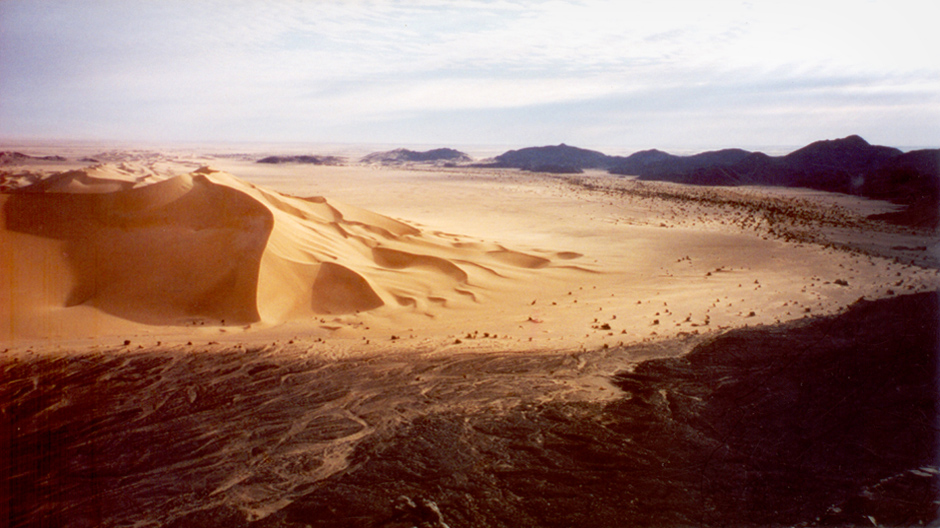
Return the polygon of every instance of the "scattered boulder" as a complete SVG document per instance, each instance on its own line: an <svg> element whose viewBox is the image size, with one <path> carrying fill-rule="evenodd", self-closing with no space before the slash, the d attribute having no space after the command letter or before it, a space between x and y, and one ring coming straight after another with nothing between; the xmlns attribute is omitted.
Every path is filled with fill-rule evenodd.
<svg viewBox="0 0 940 528"><path fill-rule="evenodd" d="M401 495L393 502L393 509L394 513L391 522L405 523L410 526L414 526L418 528L450 528L444 521L443 515L435 502L423 497L413 500L407 496Z"/></svg>

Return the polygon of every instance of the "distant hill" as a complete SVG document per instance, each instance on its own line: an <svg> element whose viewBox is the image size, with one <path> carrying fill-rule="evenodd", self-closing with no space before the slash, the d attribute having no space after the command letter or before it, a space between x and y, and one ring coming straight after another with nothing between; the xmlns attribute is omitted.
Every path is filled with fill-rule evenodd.
<svg viewBox="0 0 940 528"><path fill-rule="evenodd" d="M698 155L682 157L677 156L646 166L630 161L637 153L609 171L614 174L635 175L643 179L706 185L760 185L797 186L829 191L860 194L866 174L894 162L904 153L894 148L871 145L859 136L850 136L842 139L818 141L784 156L774 157L759 152L753 153L737 149L703 153Z"/></svg>
<svg viewBox="0 0 940 528"><path fill-rule="evenodd" d="M562 144L554 146L531 147L508 151L494 158L494 162L482 166L497 168L515 168L528 171L558 173L578 173L585 169L591 168L598 169L608 169L614 166L621 158L604 154L600 152L566 145Z"/></svg>
<svg viewBox="0 0 940 528"><path fill-rule="evenodd" d="M442 162L459 163L472 161L471 157L465 153L451 148L441 148L424 151L413 151L408 149L401 148L384 152L376 152L369 154L360 160L365 163L393 164L411 162Z"/></svg>
<svg viewBox="0 0 940 528"><path fill-rule="evenodd" d="M610 169L611 174L634 175L643 180L654 180L703 185L767 185L806 188L850 194L891 201L909 206L905 211L881 215L884 220L902 224L936 227L940 221L940 149L921 150L905 153L895 148L872 145L856 134L841 139L817 141L784 156L773 157L759 152L751 153L737 149L684 157L655 155L648 161L649 154L636 153Z"/></svg>
<svg viewBox="0 0 940 528"><path fill-rule="evenodd" d="M705 166L733 164L751 153L738 149L732 149L704 153L693 156L677 156L655 149L640 151L627 157L606 155L602 152L560 144L556 146L531 147L509 151L494 158L494 162L486 166L501 168L514 168L536 172L565 173L577 173L587 169L608 169L611 173L635 175L642 174L666 174L678 171L685 171Z"/></svg>
<svg viewBox="0 0 940 528"><path fill-rule="evenodd" d="M732 165L741 162L753 153L740 149L728 149L716 151L711 151L689 156L675 156L659 150L653 149L638 152L622 159L610 169L611 174L640 175L650 176L690 171L706 167L720 167Z"/></svg>
<svg viewBox="0 0 940 528"><path fill-rule="evenodd" d="M67 159L61 156L44 156L40 157L27 155L19 152L3 151L0 154L0 164L10 164L19 163L32 160L51 161L67 161Z"/></svg>
<svg viewBox="0 0 940 528"><path fill-rule="evenodd" d="M860 194L873 198L886 200L909 205L904 211L879 215L880 219L901 224L936 228L940 222L940 149L928 149L904 153L872 170L866 172L860 186Z"/></svg>
<svg viewBox="0 0 940 528"><path fill-rule="evenodd" d="M611 174L635 176L642 180L668 181L688 184L733 186L742 185L764 185L805 188L850 194L885 200L908 206L905 211L881 215L881 219L902 224L936 228L940 222L940 149L919 150L906 153L891 147L871 145L857 134L839 139L817 141L784 156L775 156L739 149L726 149L685 156L678 156L654 149L637 152L629 156L610 156L601 152L565 145L534 147L508 151L494 158L492 163L477 165L482 167L513 168L529 171L557 173L579 173L586 169L607 169Z"/></svg>
<svg viewBox="0 0 940 528"><path fill-rule="evenodd" d="M275 164L294 163L303 164L326 165L340 165L344 163L345 159L340 157L334 156L306 155L297 155L293 156L270 156L257 160L256 163Z"/></svg>

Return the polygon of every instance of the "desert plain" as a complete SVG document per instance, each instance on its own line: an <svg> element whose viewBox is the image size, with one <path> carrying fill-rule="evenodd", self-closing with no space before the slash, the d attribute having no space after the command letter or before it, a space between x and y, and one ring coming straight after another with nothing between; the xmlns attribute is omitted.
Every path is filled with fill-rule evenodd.
<svg viewBox="0 0 940 528"><path fill-rule="evenodd" d="M935 230L878 221L899 205L849 195L772 187L709 187L641 180L594 171L565 175L457 165L349 163L330 165L256 163L268 150L200 147L104 148L99 145L11 145L33 157L3 165L5 192L0 195L0 362L8 518L11 526L558 526L922 523L936 518L936 354L910 351L936 351L940 250ZM365 152L336 147L332 153L354 161Z"/></svg>

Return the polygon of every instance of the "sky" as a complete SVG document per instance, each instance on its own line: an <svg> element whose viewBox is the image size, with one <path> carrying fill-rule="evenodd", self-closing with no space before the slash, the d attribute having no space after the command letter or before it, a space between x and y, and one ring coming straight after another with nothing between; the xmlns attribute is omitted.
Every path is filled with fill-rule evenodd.
<svg viewBox="0 0 940 528"><path fill-rule="evenodd" d="M0 5L0 138L213 142L291 142L460 146L566 144L610 149L754 147L768 145L795 145L858 134L873 144L940 147L940 3L927 0L786 1L431 0L421 1L1 0Z"/></svg>

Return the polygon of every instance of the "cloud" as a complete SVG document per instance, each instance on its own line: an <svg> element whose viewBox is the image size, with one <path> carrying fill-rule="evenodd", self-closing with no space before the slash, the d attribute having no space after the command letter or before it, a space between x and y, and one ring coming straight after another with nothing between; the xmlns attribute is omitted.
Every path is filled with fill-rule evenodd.
<svg viewBox="0 0 940 528"><path fill-rule="evenodd" d="M441 137L441 126L430 122L443 115L470 117L480 123L524 118L539 123L539 129L592 137L599 129L628 140L644 128L619 124L645 119L648 131L666 120L678 124L686 111L728 124L727 115L743 119L735 128L755 126L752 115L779 115L781 107L808 115L863 113L880 116L883 122L909 118L909 108L920 98L921 114L915 129L933 131L924 121L937 114L940 37L923 3L912 0L849 2L821 0L780 3L580 0L320 1L45 1L4 0L0 5L0 134L80 134L89 129L119 134L180 136L222 134L208 139L261 139L272 130L300 139L330 139L329 134L368 135L381 128L392 142L400 135ZM482 127L454 129L449 137L486 143Z"/></svg>

